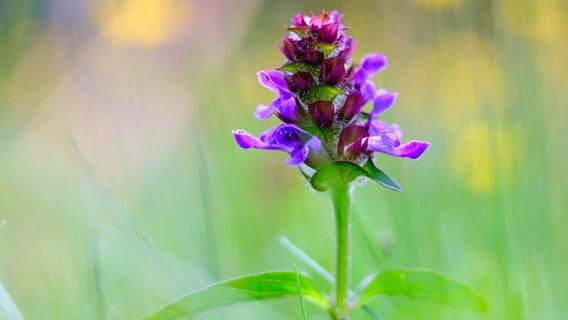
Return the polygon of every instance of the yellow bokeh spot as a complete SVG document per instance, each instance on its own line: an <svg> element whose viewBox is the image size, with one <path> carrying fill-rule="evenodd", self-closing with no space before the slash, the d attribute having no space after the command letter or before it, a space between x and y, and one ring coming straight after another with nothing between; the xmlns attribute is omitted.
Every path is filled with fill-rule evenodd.
<svg viewBox="0 0 568 320"><path fill-rule="evenodd" d="M514 135L511 132L501 128L492 127L486 123L478 122L470 125L462 130L454 143L451 155L452 171L458 179L463 180L472 191L483 194L490 194L494 192L497 185L506 185L510 183L514 175L516 160L519 156L523 147L522 140L518 138L518 134Z"/></svg>
<svg viewBox="0 0 568 320"><path fill-rule="evenodd" d="M134 45L149 46L161 45L171 39L187 20L189 11L188 5L186 1L167 0L105 0L99 7L95 18L96 24L99 28L101 32L106 38L116 42Z"/></svg>
<svg viewBox="0 0 568 320"><path fill-rule="evenodd" d="M565 39L568 28L568 7L555 0L541 1L511 0L507 0L502 2L501 8L502 20L508 29L513 32L538 41L561 41Z"/></svg>

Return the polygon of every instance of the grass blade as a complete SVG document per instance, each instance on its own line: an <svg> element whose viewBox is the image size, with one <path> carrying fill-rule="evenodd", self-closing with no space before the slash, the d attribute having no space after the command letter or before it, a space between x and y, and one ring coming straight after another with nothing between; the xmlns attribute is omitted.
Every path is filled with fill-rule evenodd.
<svg viewBox="0 0 568 320"><path fill-rule="evenodd" d="M304 300L303 296L301 283L300 280L300 276L297 270L297 268L295 265L296 278L296 282L299 300L302 313L302 316L303 320L307 320L307 316L305 308Z"/></svg>
<svg viewBox="0 0 568 320"><path fill-rule="evenodd" d="M282 236L278 238L278 242L295 256L307 266L330 283L333 283L333 276L328 272L307 254L298 247L293 244L287 237Z"/></svg>

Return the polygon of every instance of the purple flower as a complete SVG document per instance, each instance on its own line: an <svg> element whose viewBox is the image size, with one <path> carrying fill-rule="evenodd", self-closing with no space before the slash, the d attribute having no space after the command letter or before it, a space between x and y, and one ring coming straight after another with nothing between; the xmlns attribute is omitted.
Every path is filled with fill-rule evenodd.
<svg viewBox="0 0 568 320"><path fill-rule="evenodd" d="M257 118L261 120L266 120L276 113L283 116L285 119L296 120L296 102L294 97L288 88L288 87L281 72L274 70L266 70L258 72L258 78L261 85L274 92L280 94L269 106L259 105L254 113Z"/></svg>
<svg viewBox="0 0 568 320"><path fill-rule="evenodd" d="M398 125L394 124L390 126L384 122L379 120L371 120L368 132L369 136L367 139L367 150L370 151L379 152L398 157L402 157L416 159L421 156L423 152L427 149L430 144L430 142L414 140L404 144L399 143L402 137L402 133Z"/></svg>
<svg viewBox="0 0 568 320"><path fill-rule="evenodd" d="M303 163L316 170L327 164L338 161L349 161L360 164L368 160L375 151L397 157L417 159L429 147L429 142L415 140L405 143L401 143L402 133L397 124L389 125L378 118L395 103L398 93L376 88L371 78L387 66L387 57L376 53L365 55L359 66L353 63L352 55L354 47L353 39L345 33L346 27L341 23L342 15L337 11L305 15L297 14L291 19L292 25L287 28L290 32L281 42L279 46L287 60L281 67L258 72L258 78L261 85L278 95L269 105L258 105L254 116L263 120L275 115L284 123L265 132L257 138L242 130L232 131L239 146L245 148L280 150L289 153L290 157L286 162L293 165ZM369 114L362 113L366 103L373 104Z"/></svg>
<svg viewBox="0 0 568 320"><path fill-rule="evenodd" d="M257 138L251 135L247 132L243 130L234 130L233 134L240 147L244 149L252 148L259 149L280 150L289 153L291 157L285 162L290 165L298 165L306 160L310 151L317 152L321 149L321 143L319 139L294 125L281 125L276 127L271 128L263 133Z"/></svg>

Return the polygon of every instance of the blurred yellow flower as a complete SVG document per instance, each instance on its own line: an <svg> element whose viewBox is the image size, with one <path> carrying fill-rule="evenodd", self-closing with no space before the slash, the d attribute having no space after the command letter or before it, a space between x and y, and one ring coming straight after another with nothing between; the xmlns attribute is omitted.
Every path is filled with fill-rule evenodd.
<svg viewBox="0 0 568 320"><path fill-rule="evenodd" d="M514 168L523 148L522 140L518 138L518 135L513 135L510 130L506 130L498 127L493 127L486 123L480 121L471 124L459 132L452 148L451 156L452 170L457 177L464 178L468 187L475 192L482 194L489 194L493 192L498 184L505 185L511 182L514 174Z"/></svg>
<svg viewBox="0 0 568 320"><path fill-rule="evenodd" d="M117 42L135 45L148 46L153 46L162 44L170 40L175 33L187 21L189 13L189 7L188 2L184 1L168 0L106 0L100 4L96 14L95 21L101 32L107 38Z"/></svg>

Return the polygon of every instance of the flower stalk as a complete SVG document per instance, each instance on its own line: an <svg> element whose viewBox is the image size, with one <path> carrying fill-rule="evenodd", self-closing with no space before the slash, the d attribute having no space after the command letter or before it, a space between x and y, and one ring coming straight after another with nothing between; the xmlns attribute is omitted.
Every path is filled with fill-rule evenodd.
<svg viewBox="0 0 568 320"><path fill-rule="evenodd" d="M350 267L350 226L349 219L350 195L350 188L348 184L342 184L336 186L331 190L334 209L335 213L336 229L336 254L335 285L336 307L334 318L338 320L349 320L349 289Z"/></svg>

